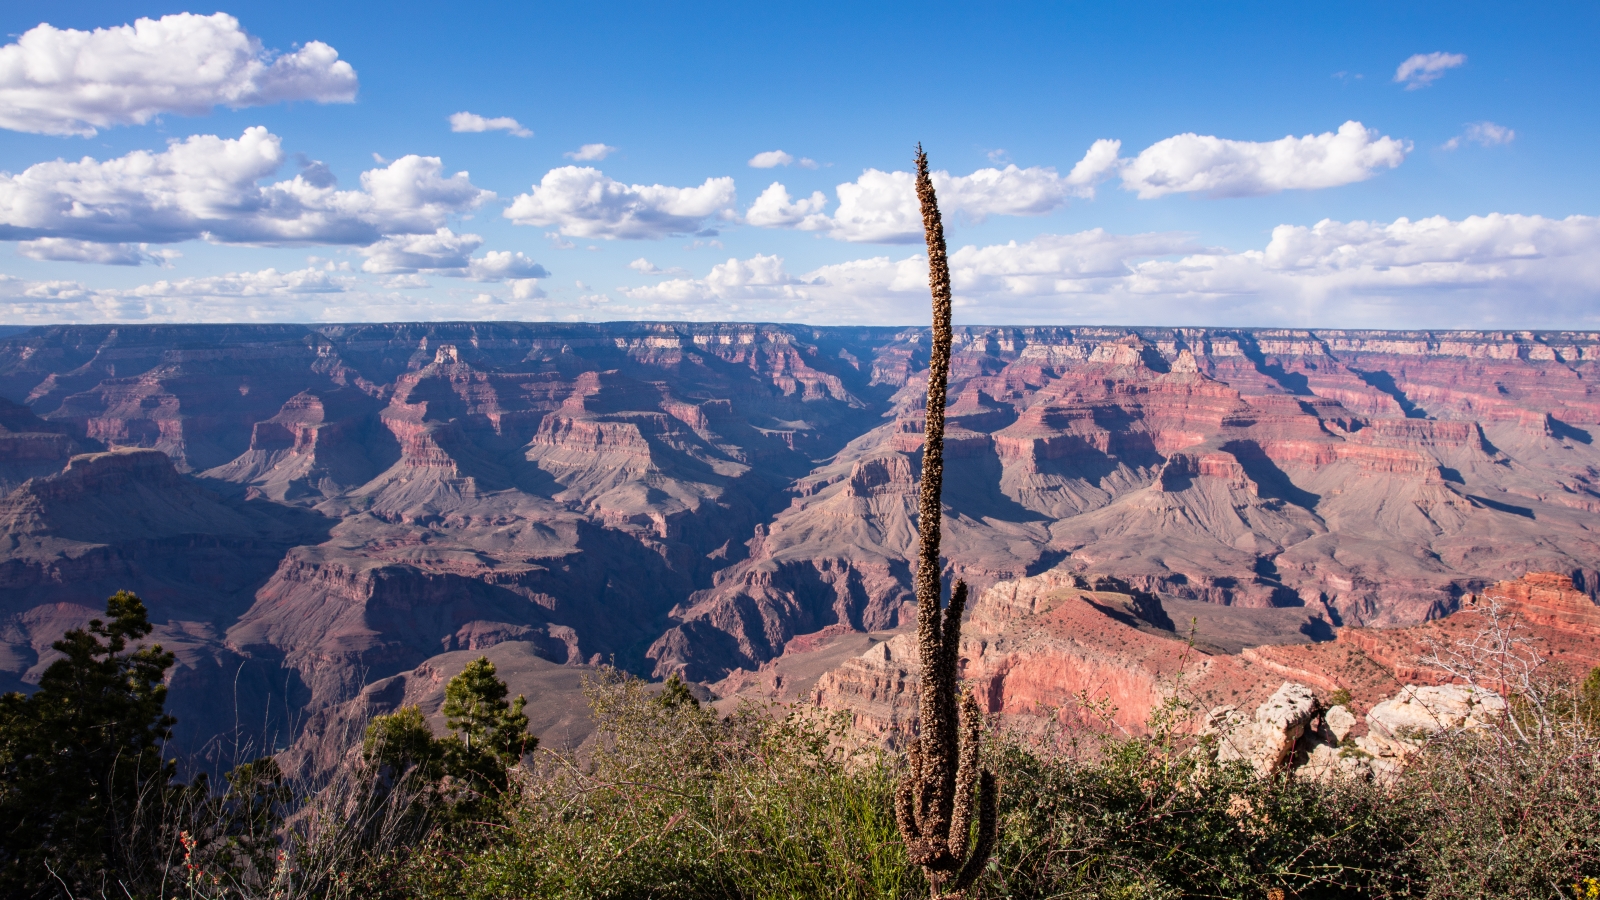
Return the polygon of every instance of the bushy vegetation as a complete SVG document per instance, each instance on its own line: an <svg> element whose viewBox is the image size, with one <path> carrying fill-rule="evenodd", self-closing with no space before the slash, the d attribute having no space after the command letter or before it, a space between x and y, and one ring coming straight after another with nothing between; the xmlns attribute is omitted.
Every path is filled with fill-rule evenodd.
<svg viewBox="0 0 1600 900"><path fill-rule="evenodd" d="M32 697L6 696L0 743L0 850L6 896L169 898L921 898L929 892L922 871L907 858L893 811L902 758L851 742L841 723L806 712L743 708L726 717L699 703L683 684L654 685L605 669L586 688L600 732L579 752L534 751L524 715L486 659L475 662L446 688L447 736L436 737L415 707L379 718L331 782L311 786L286 777L271 758L239 767L221 784L176 784L158 749L171 722L162 714L160 678L171 657L136 644L149 631L136 597L117 595L103 621L62 640L64 655ZM1056 736L991 734L985 755L1001 783L1000 839L986 876L969 894L991 898L1338 897L1566 897L1600 894L1600 672L1578 687L1543 688L1537 704L1519 700L1503 729L1442 736L1392 784L1257 776L1247 766L1215 764L1185 723L1189 711L1177 699L1160 709L1147 736L1076 727Z"/></svg>

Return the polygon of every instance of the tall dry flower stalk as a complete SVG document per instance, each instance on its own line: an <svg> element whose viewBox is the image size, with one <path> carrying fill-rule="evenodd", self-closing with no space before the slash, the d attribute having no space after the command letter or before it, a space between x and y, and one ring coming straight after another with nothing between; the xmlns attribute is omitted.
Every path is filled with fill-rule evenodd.
<svg viewBox="0 0 1600 900"><path fill-rule="evenodd" d="M918 646L922 671L919 692L919 734L909 745L908 768L896 792L896 817L910 860L924 869L934 898L960 898L983 871L996 841L998 790L994 772L981 768L980 751L982 715L972 693L957 694L961 619L968 592L963 580L955 583L948 608L941 609L940 537L944 423L951 348L951 287L942 223L925 155L919 143L916 154L917 188L925 228L933 312L933 334L928 383L919 519L920 552L915 584L918 603Z"/></svg>

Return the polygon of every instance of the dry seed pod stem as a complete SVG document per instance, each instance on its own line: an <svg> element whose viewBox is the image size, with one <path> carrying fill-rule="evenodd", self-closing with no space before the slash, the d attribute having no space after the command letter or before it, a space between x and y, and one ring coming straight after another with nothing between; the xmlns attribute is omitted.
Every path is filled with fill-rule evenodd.
<svg viewBox="0 0 1600 900"><path fill-rule="evenodd" d="M934 899L960 897L980 876L996 841L998 789L993 773L981 768L980 748L982 713L973 694L960 698L958 722L958 679L960 627L968 592L964 581L955 583L948 609L941 609L940 533L942 514L943 439L951 348L951 287L942 223L926 157L919 144L916 156L916 188L925 225L933 315L919 508L919 557L915 580L918 609L918 650L922 666L919 694L918 737L910 744L907 769L896 794L896 815L910 861L923 867ZM970 843L976 823L976 843Z"/></svg>

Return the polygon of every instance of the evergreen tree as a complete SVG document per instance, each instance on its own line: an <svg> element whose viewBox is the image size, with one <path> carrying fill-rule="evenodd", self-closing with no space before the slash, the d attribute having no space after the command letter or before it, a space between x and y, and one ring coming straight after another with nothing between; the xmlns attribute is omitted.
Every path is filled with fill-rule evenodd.
<svg viewBox="0 0 1600 900"><path fill-rule="evenodd" d="M411 774L420 784L437 786L444 777L452 778L454 790L448 792L455 805L474 805L481 799L497 797L509 784L508 770L538 746L536 737L529 735L524 696L507 702L509 691L486 656L477 658L447 684L443 710L451 735L436 740L418 707L405 706L393 714L375 717L368 727L364 743L364 756L370 763L383 767L392 784Z"/></svg>
<svg viewBox="0 0 1600 900"><path fill-rule="evenodd" d="M675 710L687 706L698 709L700 704L678 674L674 672L664 683L662 692L655 698L658 703L666 708Z"/></svg>
<svg viewBox="0 0 1600 900"><path fill-rule="evenodd" d="M487 657L478 657L447 684L443 709L448 727L456 733L444 740L447 772L480 794L497 794L508 784L508 770L536 746L537 740L527 733L528 719L524 712L525 698L519 695L509 704L506 699L510 689L498 679L494 665Z"/></svg>
<svg viewBox="0 0 1600 900"><path fill-rule="evenodd" d="M369 723L363 744L363 753L366 760L378 768L391 785L413 773L424 782L434 782L443 776L443 751L418 707L410 704L392 714L377 716Z"/></svg>
<svg viewBox="0 0 1600 900"><path fill-rule="evenodd" d="M70 631L52 646L64 656L48 667L32 697L13 692L0 698L0 890L11 896L24 896L43 890L55 893L64 882L75 892L97 891L131 872L138 862L130 858L132 837L162 812L175 767L160 756L175 720L163 712L167 689L161 680L176 658L158 646L137 646L152 630L143 602L133 594L122 590L107 600L106 620L92 619L87 628Z"/></svg>

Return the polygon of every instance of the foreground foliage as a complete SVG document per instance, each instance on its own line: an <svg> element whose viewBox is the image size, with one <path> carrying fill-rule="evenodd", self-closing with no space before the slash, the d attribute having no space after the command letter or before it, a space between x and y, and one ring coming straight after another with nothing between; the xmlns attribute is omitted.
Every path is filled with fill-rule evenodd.
<svg viewBox="0 0 1600 900"><path fill-rule="evenodd" d="M27 896L41 892L104 890L118 872L137 866L141 840L162 817L165 788L175 768L161 757L161 746L170 736L173 719L163 713L167 689L161 679L175 659L158 646L130 648L152 631L143 602L131 593L119 592L107 601L106 619L92 619L86 628L72 630L52 646L62 656L43 673L38 691L29 697L15 692L0 697L0 891L9 896Z"/></svg>
<svg viewBox="0 0 1600 900"><path fill-rule="evenodd" d="M599 730L595 742L576 753L533 750L520 697L511 701L488 660L478 660L448 686L444 711L450 733L437 738L414 706L374 720L365 743L328 782L311 786L287 777L270 757L238 768L219 784L178 784L158 751L171 723L162 710L161 676L172 660L158 648L137 645L149 630L137 597L117 595L103 620L68 635L37 694L0 698L0 894L19 897L234 898L914 898L930 891L897 832L894 791L905 764L898 756L850 744L838 720L746 706L726 717L699 703L681 681L656 686L607 669L585 687ZM1189 710L1175 699L1159 710L1147 735L1130 737L1087 726L1045 736L991 735L984 753L1002 786L995 856L968 896L1002 898L1346 897L1600 897L1600 675L1599 671L1577 686L1538 684L1517 695L1504 727L1437 738L1392 785L1256 776L1247 766L1216 765L1185 723Z"/></svg>

